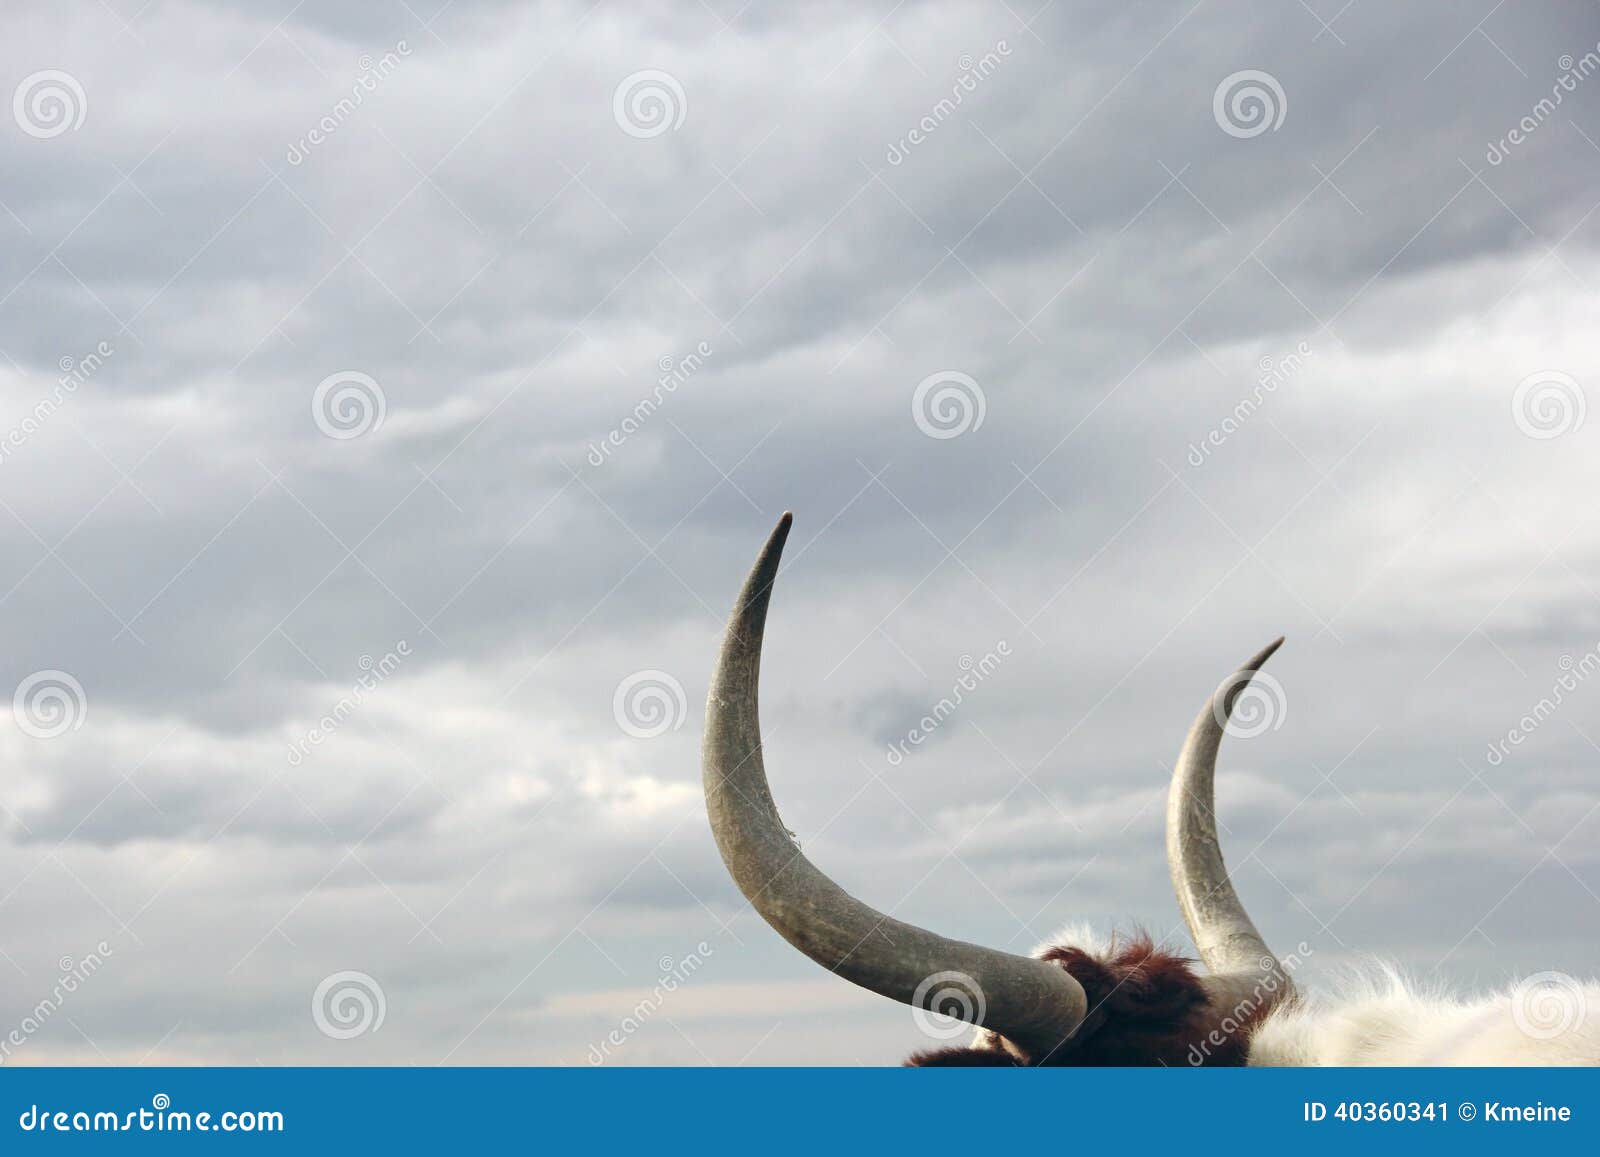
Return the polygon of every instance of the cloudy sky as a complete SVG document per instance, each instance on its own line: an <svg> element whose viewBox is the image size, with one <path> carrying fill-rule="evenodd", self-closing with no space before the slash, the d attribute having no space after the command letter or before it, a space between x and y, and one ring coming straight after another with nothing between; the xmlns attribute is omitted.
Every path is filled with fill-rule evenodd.
<svg viewBox="0 0 1600 1157"><path fill-rule="evenodd" d="M1187 725L1221 676L1281 632L1259 723L1226 743L1218 797L1234 879L1269 942L1306 945L1315 982L1375 953L1462 987L1494 986L1543 968L1588 974L1600 915L1600 413L1600 345L1600 11L1592 4L1193 3L543 4L429 0L334 4L26 1L8 6L0 58L0 420L0 691L15 696L0 737L0 1033L7 1063L889 1063L927 1042L907 1010L851 988L795 954L752 913L722 872L699 797L700 713L723 619L756 549L785 508L797 518L769 629L763 719L775 796L812 859L877 908L948 934L1023 951L1069 920L1143 926L1186 944L1161 854L1165 780ZM992 668L936 728L920 722L987 655Z"/></svg>

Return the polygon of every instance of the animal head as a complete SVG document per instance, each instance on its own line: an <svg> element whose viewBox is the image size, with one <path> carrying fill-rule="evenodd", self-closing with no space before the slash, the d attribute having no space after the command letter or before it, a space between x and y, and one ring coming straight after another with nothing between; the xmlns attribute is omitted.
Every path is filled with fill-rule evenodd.
<svg viewBox="0 0 1600 1157"><path fill-rule="evenodd" d="M1225 721L1238 693L1279 644L1274 643L1252 659L1200 714L1178 760L1170 799L1168 847L1175 889L1208 975L1140 938L1097 952L1065 944L1032 958L956 940L896 920L846 893L799 851L775 808L763 765L758 716L759 663L768 603L792 519L785 513L746 580L729 623L708 703L704 755L704 789L713 833L731 876L759 913L796 948L827 969L881 995L935 1012L950 1011L951 991L929 978L957 976L982 1004L978 1050L1005 1064L1181 1063L1193 1043L1215 1038L1218 1059L1236 1059L1241 1033L1221 1030L1242 1003L1262 1012L1290 992L1289 978L1249 919L1223 868L1212 808L1214 766ZM923 1062L983 1063L962 1050Z"/></svg>
<svg viewBox="0 0 1600 1157"><path fill-rule="evenodd" d="M915 1055L909 1063L920 1065L1104 1065L1600 1063L1600 1024L1581 1025L1585 1003L1600 1009L1600 986L1572 984L1580 1021L1575 1032L1555 1035L1526 1032L1513 993L1465 1003L1418 995L1399 982L1369 986L1327 1006L1297 996L1287 969L1254 927L1231 883L1221 854L1213 807L1215 766L1224 729L1241 691L1283 641L1272 642L1220 686L1195 718L1174 768L1167 809L1167 855L1176 895L1204 969L1139 937L1096 946L1075 938L1027 957L964 942L896 920L845 892L802 854L775 807L764 768L758 714L759 669L766 612L792 517L785 513L758 558L734 606L709 695L704 742L704 790L712 830L727 869L745 896L770 925L806 956L849 981L897 1001L974 1022L979 1028L971 1046Z"/></svg>

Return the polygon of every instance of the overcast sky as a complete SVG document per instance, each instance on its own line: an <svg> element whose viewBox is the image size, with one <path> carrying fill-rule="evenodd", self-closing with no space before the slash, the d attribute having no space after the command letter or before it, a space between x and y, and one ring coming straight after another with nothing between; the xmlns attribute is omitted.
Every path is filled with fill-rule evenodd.
<svg viewBox="0 0 1600 1157"><path fill-rule="evenodd" d="M1373 954L1468 988L1546 970L1591 973L1600 914L1600 412L1600 18L1595 4L1155 3L537 5L486 0L298 3L12 2L0 48L0 442L0 694L15 694L0 736L0 1031L5 1063L890 1063L928 1042L907 1009L854 989L796 954L756 917L722 872L698 787L702 705L723 620L756 550L785 508L797 519L769 626L762 719L775 796L811 859L871 905L947 934L1024 952L1068 920L1146 929L1186 946L1161 849L1165 781L1188 724L1223 675L1281 633L1256 723L1225 743L1218 799L1235 883L1270 943L1306 947L1312 985ZM921 722L976 664L987 672L936 727Z"/></svg>

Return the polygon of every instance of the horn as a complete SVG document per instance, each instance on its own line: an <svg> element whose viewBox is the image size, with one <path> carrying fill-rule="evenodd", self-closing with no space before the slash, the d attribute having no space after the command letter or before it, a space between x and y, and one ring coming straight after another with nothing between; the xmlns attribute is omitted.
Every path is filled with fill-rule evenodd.
<svg viewBox="0 0 1600 1157"><path fill-rule="evenodd" d="M898 1001L967 1020L998 1033L1032 1057L1047 1054L1068 1040L1083 1020L1087 1005L1084 990L1068 973L1052 964L947 938L880 913L841 889L802 854L776 810L764 768L758 713L758 686L763 634L771 591L792 519L786 512L764 547L740 593L729 622L708 699L703 756L703 783L711 828L726 868L746 898L774 929L809 958L851 982ZM970 989L959 1013L942 1004L956 987Z"/></svg>
<svg viewBox="0 0 1600 1157"><path fill-rule="evenodd" d="M1238 698L1256 672L1285 640L1280 637L1258 653L1220 686L1197 717L1179 754L1170 789L1166 822L1168 863L1179 905L1203 961L1213 974L1272 979L1288 987L1288 976L1250 920L1230 880L1219 846L1214 807L1215 765L1224 729Z"/></svg>

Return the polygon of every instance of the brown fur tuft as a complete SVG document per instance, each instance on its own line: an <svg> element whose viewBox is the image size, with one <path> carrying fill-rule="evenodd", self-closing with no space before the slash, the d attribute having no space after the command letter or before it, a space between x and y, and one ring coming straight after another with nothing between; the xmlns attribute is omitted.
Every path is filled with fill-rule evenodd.
<svg viewBox="0 0 1600 1157"><path fill-rule="evenodd" d="M1123 943L1113 943L1105 956L1095 957L1080 949L1062 946L1050 949L1041 956L1066 970L1086 990L1089 1012L1081 1041L1035 1063L1054 1065L1103 1066L1185 1064L1193 1034L1191 1022L1208 1000L1192 966L1194 961L1157 948L1148 935L1140 933Z"/></svg>
<svg viewBox="0 0 1600 1157"><path fill-rule="evenodd" d="M913 1053L905 1062L905 1067L1020 1067L1020 1062L1004 1050L973 1047L950 1047L942 1049L930 1050Z"/></svg>
<svg viewBox="0 0 1600 1157"><path fill-rule="evenodd" d="M1223 1042L1198 1052L1193 1046L1207 1033L1207 994L1194 970L1194 961L1158 948L1147 934L1139 933L1123 942L1114 941L1103 956L1070 946L1051 947L1040 958L1064 968L1083 988L1088 1000L1088 1017L1072 1042L1030 1062L1037 1066L1190 1066L1198 1062L1221 1067L1247 1064L1250 1033L1267 1010L1261 1008ZM1002 1048L977 1046L917 1053L906 1062L913 1066L1013 1066L1021 1064Z"/></svg>

